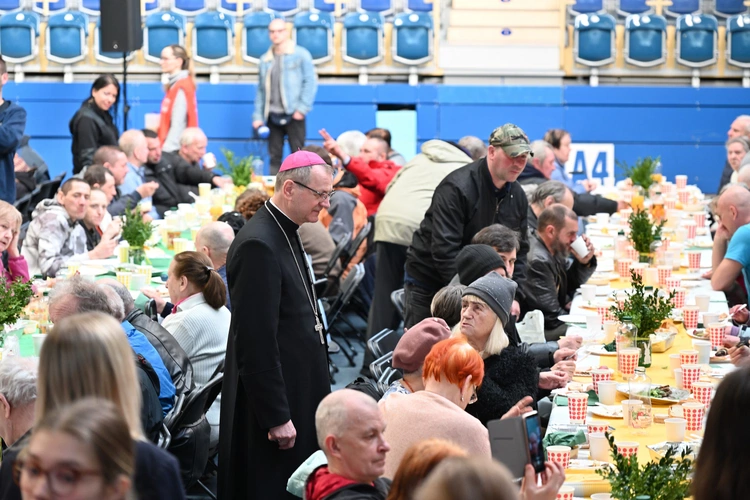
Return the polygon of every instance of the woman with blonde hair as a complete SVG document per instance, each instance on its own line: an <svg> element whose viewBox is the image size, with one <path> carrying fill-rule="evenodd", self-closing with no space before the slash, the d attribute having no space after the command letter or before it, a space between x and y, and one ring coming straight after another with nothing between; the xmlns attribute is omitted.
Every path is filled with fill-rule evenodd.
<svg viewBox="0 0 750 500"><path fill-rule="evenodd" d="M47 498L65 498L69 500L123 500L131 498L132 479L135 466L135 446L127 424L115 405L107 400L92 398L86 398L50 413L38 423L28 445L13 464L14 478L20 487L23 499L28 500Z"/></svg>
<svg viewBox="0 0 750 500"><path fill-rule="evenodd" d="M34 418L37 424L43 421L50 413L83 398L95 397L111 401L123 417L136 444L135 480L135 491L139 498L186 498L181 481L177 460L167 452L145 440L140 420L141 398L134 360L134 354L120 324L113 318L101 313L85 313L70 316L58 321L47 336L40 355L38 379L38 392Z"/></svg>
<svg viewBox="0 0 750 500"><path fill-rule="evenodd" d="M18 241L22 219L20 212L12 205L4 201L0 200L0 252L7 251L8 256L7 267L5 263L2 264L2 274L6 281L6 287L8 281L14 281L19 278L25 281L29 281L29 274L28 265L25 259L21 254L19 248Z"/></svg>
<svg viewBox="0 0 750 500"><path fill-rule="evenodd" d="M162 102L158 135L164 152L174 152L180 149L180 138L184 130L189 127L198 127L198 117L195 80L191 59L184 47L174 44L164 48L161 53L161 71L168 76L168 83L165 87L166 94Z"/></svg>

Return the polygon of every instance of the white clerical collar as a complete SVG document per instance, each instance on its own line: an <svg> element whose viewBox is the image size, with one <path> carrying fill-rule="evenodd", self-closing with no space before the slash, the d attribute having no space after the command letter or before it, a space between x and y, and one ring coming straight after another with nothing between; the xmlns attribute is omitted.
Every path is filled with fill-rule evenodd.
<svg viewBox="0 0 750 500"><path fill-rule="evenodd" d="M298 224L292 220L289 216L274 203L273 203L272 199L269 198L268 203L269 203L285 217L292 223L296 225L296 226L300 226Z"/></svg>

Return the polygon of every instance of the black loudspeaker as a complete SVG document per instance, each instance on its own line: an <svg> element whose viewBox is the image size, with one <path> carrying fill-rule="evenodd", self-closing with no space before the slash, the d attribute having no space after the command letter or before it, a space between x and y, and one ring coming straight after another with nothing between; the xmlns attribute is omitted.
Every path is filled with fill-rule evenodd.
<svg viewBox="0 0 750 500"><path fill-rule="evenodd" d="M140 0L101 0L101 21L100 36L101 50L105 52L128 52L141 49L143 44L143 35L141 23L141 9Z"/></svg>

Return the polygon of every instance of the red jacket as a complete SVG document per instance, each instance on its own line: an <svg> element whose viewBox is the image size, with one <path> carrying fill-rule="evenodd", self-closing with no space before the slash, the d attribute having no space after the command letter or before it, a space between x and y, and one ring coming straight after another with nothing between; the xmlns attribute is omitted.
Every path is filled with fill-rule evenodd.
<svg viewBox="0 0 750 500"><path fill-rule="evenodd" d="M163 145L171 126L171 122L172 108L177 94L181 89L185 94L187 105L187 127L198 127L198 122L196 92L196 88L191 77L183 78L174 83L168 90L162 102L160 114L160 123L158 131L158 135L161 143Z"/></svg>
<svg viewBox="0 0 750 500"><path fill-rule="evenodd" d="M359 157L351 157L350 162L345 168L356 176L361 188L361 195L360 199L367 209L368 216L374 215L377 211L380 204L384 196L388 185L401 167L389 160L381 161L383 162L372 161L366 164L364 160Z"/></svg>

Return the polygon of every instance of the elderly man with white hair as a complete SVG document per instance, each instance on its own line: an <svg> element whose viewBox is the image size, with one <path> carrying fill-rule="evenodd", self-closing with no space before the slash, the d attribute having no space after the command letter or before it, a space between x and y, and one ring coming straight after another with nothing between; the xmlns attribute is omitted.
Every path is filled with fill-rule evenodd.
<svg viewBox="0 0 750 500"><path fill-rule="evenodd" d="M127 158L127 165L128 171L122 183L119 187L121 194L126 195L135 191L146 182L145 171L145 165L148 159L148 148L145 136L140 130L134 129L124 131L119 140L119 146L125 154ZM146 213L153 219L159 219L159 215L153 206L152 197L143 197L139 203L151 207Z"/></svg>
<svg viewBox="0 0 750 500"><path fill-rule="evenodd" d="M735 138L742 137L750 140L750 115L739 115L732 123L727 132L727 137L730 141ZM727 184L731 182L731 177L735 170L733 168L730 164L729 160L727 159L721 175L720 181L716 192L720 193L723 187Z"/></svg>
<svg viewBox="0 0 750 500"><path fill-rule="evenodd" d="M212 262L214 268L221 277L225 284L226 288L226 306L231 312L231 307L229 293L229 288L227 284L226 267L227 253L235 237L235 233L231 226L223 222L212 222L201 228L196 234L195 243L196 250L207 255Z"/></svg>
<svg viewBox="0 0 750 500"><path fill-rule="evenodd" d="M207 154L207 147L208 139L204 132L198 127L188 127L182 133L180 137L180 149L175 153L171 153L163 152L162 157L173 164L177 168L188 166L198 170L204 170L211 171L216 165L216 157L211 153ZM220 177L218 173L214 173L214 177L209 181L218 187L222 187L226 184L231 183L231 179ZM203 180L199 182L209 182Z"/></svg>

